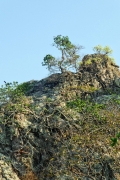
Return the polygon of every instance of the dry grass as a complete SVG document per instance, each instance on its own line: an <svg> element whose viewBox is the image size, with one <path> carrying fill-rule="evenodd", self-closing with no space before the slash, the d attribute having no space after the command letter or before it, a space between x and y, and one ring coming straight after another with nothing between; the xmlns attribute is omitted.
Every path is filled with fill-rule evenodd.
<svg viewBox="0 0 120 180"><path fill-rule="evenodd" d="M21 176L20 179L23 180L40 180L38 178L32 170L30 170L32 171L28 170L25 175Z"/></svg>

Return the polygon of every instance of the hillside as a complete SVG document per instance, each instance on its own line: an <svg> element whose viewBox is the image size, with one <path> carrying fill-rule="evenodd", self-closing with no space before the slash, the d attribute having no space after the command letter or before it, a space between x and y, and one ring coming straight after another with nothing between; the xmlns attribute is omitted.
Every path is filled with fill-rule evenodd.
<svg viewBox="0 0 120 180"><path fill-rule="evenodd" d="M84 56L78 72L74 73L69 71L53 74L46 78L39 81L34 81L34 80L27 82L28 88L23 99L20 101L11 101L0 106L0 179L3 180L82 180L99 180L103 179L110 180L120 180L120 170L119 166L120 158L120 149L119 140L117 145L113 147L111 145L111 138L115 137L120 129L120 72L119 67L113 62L111 58L106 55L98 54L92 54Z"/></svg>

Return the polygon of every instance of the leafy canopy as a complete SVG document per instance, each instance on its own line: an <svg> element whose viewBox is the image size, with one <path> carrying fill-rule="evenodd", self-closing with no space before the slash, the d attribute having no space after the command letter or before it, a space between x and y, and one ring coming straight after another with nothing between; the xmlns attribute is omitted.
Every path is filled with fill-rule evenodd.
<svg viewBox="0 0 120 180"><path fill-rule="evenodd" d="M80 56L77 52L84 47L80 46L77 46L71 43L71 42L68 37L69 36L63 36L59 35L55 37L54 38L54 43L52 45L56 47L57 49L61 51L61 58L58 58L58 59L49 54L46 55L43 60L42 64L43 66L47 66L48 70L52 73L56 70L59 71L59 69L62 73L63 72L67 70L67 68L75 68L76 72L77 71L79 63L78 63Z"/></svg>

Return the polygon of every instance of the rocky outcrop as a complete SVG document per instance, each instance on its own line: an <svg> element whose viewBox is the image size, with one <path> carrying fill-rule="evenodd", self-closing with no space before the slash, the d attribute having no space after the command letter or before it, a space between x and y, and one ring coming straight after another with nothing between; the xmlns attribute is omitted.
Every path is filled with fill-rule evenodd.
<svg viewBox="0 0 120 180"><path fill-rule="evenodd" d="M111 94L116 93L114 94L119 94L120 90L120 73L119 66L115 65L110 58L104 55L100 55L93 54L91 55L86 55L83 59L78 72L76 73L75 73L68 71L61 74L61 73L54 74L40 81L30 81L29 84L30 82L32 88L31 89L28 93L28 95L31 95L35 93L38 94L39 92L39 95L48 93L51 95L52 92L57 92L57 94L64 94L68 95L68 97L72 96L76 95L82 98L84 98L88 96L92 98L92 99L105 94Z"/></svg>
<svg viewBox="0 0 120 180"><path fill-rule="evenodd" d="M116 94L115 99L119 100L120 88L120 72L118 66L114 64L110 58L104 55L99 55L93 54L91 55L86 55L83 59L79 69L79 72L75 73L68 71L61 74L57 73L39 81L29 81L28 84L30 88L26 93L27 104L25 103L21 106L18 101L17 105L11 102L0 106L0 174L1 180L23 180L32 179L47 180L80 179L99 179L114 180L120 177L120 171L117 167L119 166L120 154L119 150L115 153L109 142L110 137L115 135L114 128L116 132L120 129L119 116L119 104L115 106L115 104L107 103L107 108L103 109L101 105L98 112L94 103L95 102L105 104L103 102L112 98L112 93ZM79 103L79 108L73 103L71 107L66 106L70 101L75 99L87 100L85 105L85 101L81 101L82 107ZM112 107L115 111L115 115L114 113L110 115ZM90 101L87 102L88 98Z"/></svg>

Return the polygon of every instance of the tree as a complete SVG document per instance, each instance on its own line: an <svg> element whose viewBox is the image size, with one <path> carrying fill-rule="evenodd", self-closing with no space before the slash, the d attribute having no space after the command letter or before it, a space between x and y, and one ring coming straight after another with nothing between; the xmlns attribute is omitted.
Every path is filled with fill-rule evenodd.
<svg viewBox="0 0 120 180"><path fill-rule="evenodd" d="M63 36L59 35L55 37L54 38L54 43L52 45L56 47L57 49L61 51L61 57L62 58L58 59L49 54L46 55L43 60L42 64L43 66L47 66L48 69L51 73L56 70L60 70L62 73L68 69L69 68L75 68L76 72L78 68L78 61L80 60L80 56L77 52L81 49L83 49L83 47L78 45L78 46L75 45L71 43L71 42L68 37L69 36Z"/></svg>
<svg viewBox="0 0 120 180"><path fill-rule="evenodd" d="M4 86L2 85L0 89L0 104L8 103L14 96L15 99L16 95L14 94L13 93L18 85L18 82L8 83L5 82L7 81L4 81L5 85Z"/></svg>
<svg viewBox="0 0 120 180"><path fill-rule="evenodd" d="M23 100L24 96L26 95L27 91L29 91L31 87L30 86L28 82L25 82L21 84L18 84L18 82L13 81L13 83L6 83L6 81L4 81L5 84L1 86L0 91L0 104L4 104L10 102L18 102L16 101L21 102L19 101Z"/></svg>
<svg viewBox="0 0 120 180"><path fill-rule="evenodd" d="M103 47L100 45L96 46L92 49L98 54L101 54L103 50Z"/></svg>
<svg viewBox="0 0 120 180"><path fill-rule="evenodd" d="M103 49L103 53L108 55L112 54L113 51L111 50L109 46L105 46Z"/></svg>
<svg viewBox="0 0 120 180"><path fill-rule="evenodd" d="M109 46L101 47L103 46L99 45L97 46L96 46L92 49L98 54L103 54L108 55L112 54L112 51Z"/></svg>

